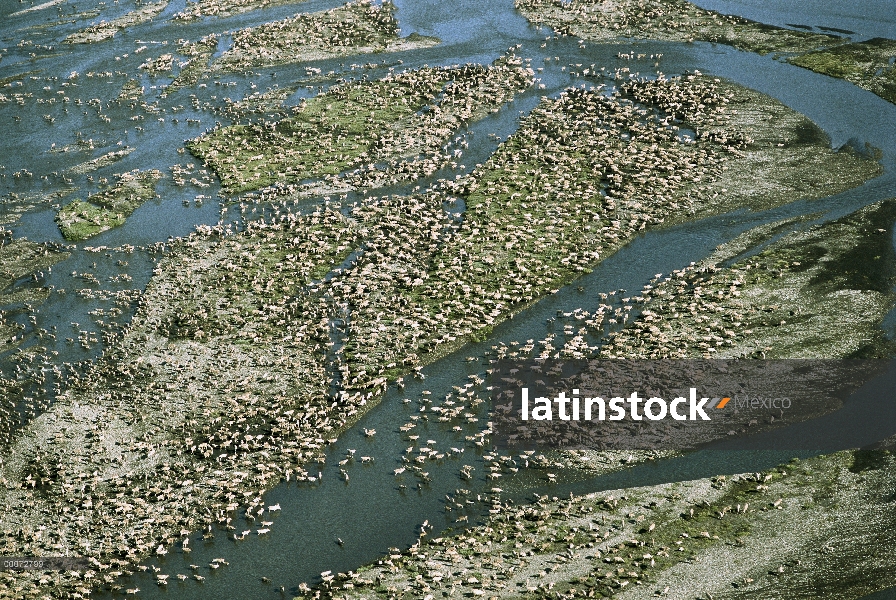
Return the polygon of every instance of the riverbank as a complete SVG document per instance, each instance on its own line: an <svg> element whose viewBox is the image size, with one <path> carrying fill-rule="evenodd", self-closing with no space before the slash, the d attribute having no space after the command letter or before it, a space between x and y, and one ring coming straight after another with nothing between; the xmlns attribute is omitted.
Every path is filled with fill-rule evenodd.
<svg viewBox="0 0 896 600"><path fill-rule="evenodd" d="M212 63L211 69L218 72L241 71L296 62L314 61L349 55L403 51L428 47L438 44L439 40L414 34L399 39L400 28L394 15L395 7L390 1L375 5L369 0L356 0L337 8L311 13L301 13L286 19L232 32L232 45Z"/></svg>
<svg viewBox="0 0 896 600"><path fill-rule="evenodd" d="M849 38L828 34L822 34L773 26L700 8L685 0L652 0L648 2L579 0L564 2L552 0L516 0L516 6L531 23L548 25L559 33L598 42L632 38L684 42L699 41L729 45L744 51L785 56L790 63L832 76L845 79L870 91L891 102L896 101L894 90L896 42L880 38L851 44Z"/></svg>
<svg viewBox="0 0 896 600"><path fill-rule="evenodd" d="M896 259L891 242L893 222L896 218L896 201L890 200L872 205L835 221L787 234L748 258L736 260L739 254L773 239L787 223L772 224L747 233L725 245L701 263L677 272L644 292L632 306L640 315L626 328L612 335L600 353L607 358L879 358L891 356L895 348L879 325L896 303L892 288L896 280Z"/></svg>
<svg viewBox="0 0 896 600"><path fill-rule="evenodd" d="M893 559L879 553L874 559L864 549L886 546L894 540L892 511L888 508L894 490L891 479L896 463L887 451L856 451L792 462L764 472L559 498L542 496L521 504L493 499L486 524L446 537L420 536L420 541L407 551L394 550L375 564L347 573L327 574L319 587L300 596L306 598L420 598L425 596L503 598L665 597L678 599L714 596L757 598L786 593L788 598L854 598L888 586Z"/></svg>
<svg viewBox="0 0 896 600"><path fill-rule="evenodd" d="M890 102L896 104L896 41L883 38L875 38L870 40L821 49L789 58L789 62L832 77L842 78L872 92Z"/></svg>
<svg viewBox="0 0 896 600"><path fill-rule="evenodd" d="M388 557L349 573L327 574L320 585L305 590L304 598L412 598L425 596L513 598L641 597L658 595L673 598L709 597L762 598L782 594L789 598L856 598L890 586L894 559L870 549L892 545L895 459L886 444L876 449L850 450L781 465L769 471L558 499L537 496L533 502L512 503L496 492L485 524L440 536L420 534L420 541L405 552L393 548ZM896 279L896 260L891 241L895 202L891 200L872 205L839 219L780 237L759 253L726 266L720 265L772 238L794 221L761 226L724 245L706 260L656 283L632 301L637 314L620 317L630 323L598 350L602 358L722 357L829 358L892 356L892 347L878 327L882 318L896 303L891 287ZM579 468L574 450L563 462ZM598 328L605 321L597 315L586 322Z"/></svg>

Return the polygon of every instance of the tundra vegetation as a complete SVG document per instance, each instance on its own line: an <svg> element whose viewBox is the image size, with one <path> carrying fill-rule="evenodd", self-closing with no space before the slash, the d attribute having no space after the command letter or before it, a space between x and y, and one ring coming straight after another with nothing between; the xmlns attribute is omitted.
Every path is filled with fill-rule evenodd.
<svg viewBox="0 0 896 600"><path fill-rule="evenodd" d="M61 208L57 215L56 220L65 238L74 241L87 239L109 229L122 225L128 216L146 201L155 196L155 183L162 175L158 170L135 171L119 174L114 185L88 197L87 201L76 200Z"/></svg>
<svg viewBox="0 0 896 600"><path fill-rule="evenodd" d="M290 18L232 32L232 45L211 65L215 71L237 71L296 62L304 62L351 55L388 52L428 47L438 44L439 40L418 35L399 38L400 28L394 15L395 7L390 1L375 5L369 0L358 0L336 8L312 13L300 13Z"/></svg>
<svg viewBox="0 0 896 600"><path fill-rule="evenodd" d="M877 163L853 154L833 152L814 136L786 144L803 121L795 117L782 127L757 118L753 134L782 143L758 144L728 121L728 109L761 100L759 110L787 111L778 104L728 82L697 76L628 84L611 95L575 89L543 101L483 165L429 193L325 204L302 216L287 210L289 195L272 204L273 212L239 232L207 227L173 245L158 266L134 318L113 348L16 437L3 464L4 552L68 550L96 558L102 564L99 585L112 585L111 567L124 568L161 545L174 543L181 529L194 530L206 524L201 515L226 513L262 502L256 495L290 474L300 480L326 444L376 401L387 382L488 331L503 319L582 274L647 227L727 207L714 187L764 165L749 153L786 157L795 151L831 166L828 186L853 186L877 171ZM492 67L425 71L426 77L457 78L467 72L472 83L488 82ZM22 598L42 593L38 573L9 574ZM774 203L807 196L804 186L783 181ZM84 585L65 573L55 584L60 592ZM512 62L504 67L519 87L529 81ZM335 100L311 113L322 120L339 108ZM113 207L120 198L120 181L103 200ZM450 208L455 198L466 201L462 220ZM460 84L463 114L476 114ZM684 122L694 133L692 140L679 133ZM429 95L441 88L420 86ZM165 515L150 523L146 515Z"/></svg>
<svg viewBox="0 0 896 600"><path fill-rule="evenodd" d="M611 42L623 38L692 42L699 41L729 45L745 51L786 56L789 62L834 77L842 78L868 90L891 102L896 103L896 65L896 41L880 38L855 43L840 36L777 27L701 8L686 0L621 0L613 2L594 0L515 0L517 8L533 23L549 25L559 33L599 42Z"/></svg>
<svg viewBox="0 0 896 600"><path fill-rule="evenodd" d="M95 43L110 39L119 31L150 21L165 9L168 4L167 0L162 0L155 3L151 3L108 21L103 20L76 33L71 34L65 39L65 43Z"/></svg>
<svg viewBox="0 0 896 600"><path fill-rule="evenodd" d="M531 84L531 70L521 67L521 60L511 55L488 67L474 65L452 68L427 68L409 71L373 81L341 85L302 103L293 110L294 115L283 120L217 128L188 143L187 147L219 176L225 189L231 193L262 188L277 183L293 183L336 175L354 169L362 169L368 178L378 177L377 163L396 166L400 158L441 158L441 149L448 137L464 125L481 118L497 109ZM439 163L433 161L428 174L434 172Z"/></svg>

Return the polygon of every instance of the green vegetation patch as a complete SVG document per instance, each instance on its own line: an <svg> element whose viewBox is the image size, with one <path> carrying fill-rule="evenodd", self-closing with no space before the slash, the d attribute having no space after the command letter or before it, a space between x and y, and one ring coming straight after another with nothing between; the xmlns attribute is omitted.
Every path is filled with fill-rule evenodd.
<svg viewBox="0 0 896 600"><path fill-rule="evenodd" d="M157 170L133 171L119 175L115 185L89 197L86 201L77 200L61 208L57 213L56 220L64 237L73 241L88 239L102 232L123 224L128 216L147 200L153 197L155 181L163 175Z"/></svg>
<svg viewBox="0 0 896 600"><path fill-rule="evenodd" d="M117 32L149 21L164 10L168 3L167 0L162 0L155 3L149 4L109 21L103 21L72 34L65 38L64 42L72 44L77 43L93 43L112 38Z"/></svg>
<svg viewBox="0 0 896 600"><path fill-rule="evenodd" d="M107 230L124 224L125 216L91 203L79 200L75 200L58 211L56 221L64 237L69 240L78 241L87 239Z"/></svg>
<svg viewBox="0 0 896 600"><path fill-rule="evenodd" d="M896 201L879 203L860 213L848 216L838 221L837 226L850 230L849 240L841 251L828 258L822 265L822 269L809 283L819 286L820 291L829 293L839 289L868 290L890 295L896 282L896 253L893 248L892 239L893 227L896 220Z"/></svg>
<svg viewBox="0 0 896 600"><path fill-rule="evenodd" d="M350 169L369 166L378 161L394 159L423 150L428 153L436 152L448 136L464 123L482 116L531 83L529 74L511 59L504 59L489 67L473 65L457 68L424 68L372 81L340 86L302 103L293 116L279 121L221 127L187 143L187 147L219 176L225 189L232 193L265 187L277 183L290 183L336 175Z"/></svg>
<svg viewBox="0 0 896 600"><path fill-rule="evenodd" d="M428 100L434 99L438 89L435 84L417 89L402 81L384 80L336 89L306 102L298 115L273 124L236 125L217 129L188 143L187 148L216 172L225 188L232 193L264 187L279 181L299 181L338 173L350 167L360 165L364 155L389 125L416 112ZM383 102L391 93L399 100Z"/></svg>
<svg viewBox="0 0 896 600"><path fill-rule="evenodd" d="M301 13L286 19L236 31L232 35L233 45L213 63L214 70L233 71L334 57L343 55L385 51L393 47L425 47L438 43L437 39L418 36L413 40L398 38L400 28L394 14L396 6L387 1L377 5L368 0L356 0L337 8L311 13Z"/></svg>
<svg viewBox="0 0 896 600"><path fill-rule="evenodd" d="M883 38L876 38L862 42L846 44L830 48L823 49L792 57L788 60L793 64L830 76L844 79L871 91L891 102L896 102L896 41Z"/></svg>
<svg viewBox="0 0 896 600"><path fill-rule="evenodd" d="M116 184L110 188L88 197L88 201L102 207L128 216L144 202L154 195L155 182L163 176L159 170L134 171L118 175Z"/></svg>

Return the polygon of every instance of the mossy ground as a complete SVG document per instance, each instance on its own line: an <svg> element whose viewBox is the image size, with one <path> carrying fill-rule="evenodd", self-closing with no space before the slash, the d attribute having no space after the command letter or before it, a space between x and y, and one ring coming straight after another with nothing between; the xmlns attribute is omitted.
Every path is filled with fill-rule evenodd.
<svg viewBox="0 0 896 600"><path fill-rule="evenodd" d="M896 54L896 41L881 38L855 43L841 37L783 28L702 9L685 0L664 0L599 2L595 0L575 0L571 2L557 2L553 0L516 0L516 6L533 23L547 23L562 33L596 41L609 41L624 38L653 39L675 41L702 41L729 45L739 49L760 54L774 54L791 55L788 62L834 77L842 78L871 91L889 101L896 103L896 68L891 60Z"/></svg>
<svg viewBox="0 0 896 600"><path fill-rule="evenodd" d="M739 17L702 9L685 0L651 0L645 1L621 0L610 2L599 2L595 0L574 0L570 2L556 2L552 0L516 0L516 7L531 21L551 25L562 33L600 41L622 38L634 38L676 41L702 41L727 44L743 50L764 54L797 52L838 43L840 37L793 30L767 25Z"/></svg>
<svg viewBox="0 0 896 600"><path fill-rule="evenodd" d="M56 220L64 237L72 241L78 241L87 239L107 230L124 224L125 220L124 215L96 205L92 203L79 200L75 200L61 209L57 214Z"/></svg>
<svg viewBox="0 0 896 600"><path fill-rule="evenodd" d="M889 101L896 104L896 41L883 38L875 38L870 40L842 45L810 52L789 58L789 62L829 76L844 79L871 91Z"/></svg>
<svg viewBox="0 0 896 600"><path fill-rule="evenodd" d="M131 147L126 147L118 150L111 151L101 156L79 164L69 168L68 172L74 174L85 174L115 163L130 154L135 149Z"/></svg>
<svg viewBox="0 0 896 600"><path fill-rule="evenodd" d="M126 14L108 21L103 21L72 34L65 38L64 42L72 44L79 43L93 43L102 41L112 38L118 31L147 22L162 12L168 4L167 0L161 1L143 6Z"/></svg>
<svg viewBox="0 0 896 600"><path fill-rule="evenodd" d="M188 143L187 147L219 176L226 190L231 193L334 176L350 169L365 168L366 172L355 177L357 185L364 185L364 179L378 178L376 163L397 164L398 160L418 153L427 157L440 155L440 146L462 124L481 117L513 97L514 93L528 86L532 78L516 64L507 65L507 58L490 67L468 66L457 68L424 68L374 81L340 86L303 103L293 111L293 116L277 121L218 128Z"/></svg>
<svg viewBox="0 0 896 600"><path fill-rule="evenodd" d="M89 197L86 201L76 200L61 208L57 213L56 220L64 237L71 241L88 239L102 232L121 225L142 203L154 196L155 182L161 176L160 172L152 170L143 172L135 171L119 175L115 185Z"/></svg>

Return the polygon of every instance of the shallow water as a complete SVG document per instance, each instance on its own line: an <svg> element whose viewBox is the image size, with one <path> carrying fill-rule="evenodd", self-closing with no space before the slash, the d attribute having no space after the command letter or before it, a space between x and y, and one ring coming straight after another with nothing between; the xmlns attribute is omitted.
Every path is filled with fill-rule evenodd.
<svg viewBox="0 0 896 600"><path fill-rule="evenodd" d="M482 465L477 448L462 438L476 428L458 434L433 424L412 432L436 441L435 449L464 448L462 456L425 465L434 480L418 491L412 475L401 478L409 489L401 490L392 470L403 465L399 459L409 443L396 429L416 413L421 390L429 390L437 400L482 367L465 359L491 343L541 339L550 329L545 321L559 312L596 306L598 293L618 289L637 290L656 273L680 268L708 254L720 243L757 224L806 211L790 206L760 214L725 215L644 235L601 263L593 272L496 327L488 344L475 344L446 357L424 369L425 381L409 381L404 390L390 389L381 402L329 450L321 484L282 484L265 496L266 504L280 503L282 510L270 532L261 539L253 532L245 541L234 542L221 530L213 541L203 543L199 535L194 536L194 552L180 558L172 551L163 561L150 561L170 573L190 573L188 564L206 565L213 557L225 557L231 564L214 571L200 570L208 578L201 584L191 581L167 586L181 598L220 598L238 590L241 597L264 597L275 593L279 585L294 593L299 582L316 580L322 571L343 572L379 558L388 547L407 547L415 541L416 527L427 519L437 530L452 526L457 513L445 511L445 495L463 487L476 495L498 484L509 497L530 497L534 493L560 496L694 479L768 468L807 453L703 451L677 458L651 462L619 472L584 480L579 479L548 485L530 475L509 481L487 482L482 476ZM839 213L847 202L859 206L862 200L839 196L813 204L812 210L826 209ZM342 482L336 462L345 457L349 448L357 449L356 463L346 468L351 480ZM129 577L152 598L158 593L151 576ZM469 482L458 476L462 464L473 464L478 476ZM372 465L357 464L357 455L373 456ZM371 439L363 436L364 427L379 432ZM236 524L237 532L251 527ZM271 584L262 583L261 576L270 578ZM346 544L336 545L337 536Z"/></svg>
<svg viewBox="0 0 896 600"><path fill-rule="evenodd" d="M878 37L896 38L896 13L890 0L696 0L695 4L703 8L740 16L764 23L785 27L800 25L812 27L815 32L847 35L857 40ZM845 33L847 31L854 32L854 35Z"/></svg>
<svg viewBox="0 0 896 600"><path fill-rule="evenodd" d="M266 505L281 504L282 511L263 518L275 522L269 534L256 535L257 523L235 522L236 532L252 530L243 542L230 539L233 533L218 529L212 541L193 535L191 554L173 550L165 558L149 560L173 575L166 589L155 585L152 575L138 574L123 582L124 587L141 587L141 597L211 598L280 596L279 585L294 593L300 581L314 581L322 570L345 571L376 559L390 546L407 547L415 541L420 523L427 519L437 530L454 525L459 513L445 511L445 495L465 487L473 497L496 485L483 478L481 450L463 438L481 428L481 421L459 433L433 422L419 426L420 441L434 439L436 449L463 448L464 453L425 464L433 480L417 488L418 479L408 473L397 479L392 473L409 443L396 427L419 413L421 392L428 389L437 401L485 366L465 357L480 356L491 344L540 339L552 329L547 320L561 311L596 308L599 293L617 289L638 290L657 273L667 273L704 258L720 244L757 225L797 215L820 213L815 222L833 219L881 199L896 196L896 107L853 85L774 60L716 45L643 42L580 47L575 39L546 40L551 30L532 27L512 9L512 3L396 1L403 36L413 32L441 37L442 45L415 52L355 57L312 63L321 69L359 78L351 63L387 63L363 73L375 78L400 59L402 68L491 61L518 43L517 55L530 59L544 88L527 91L493 115L467 128L469 147L462 158L467 170L486 160L499 141L514 132L520 119L545 95L555 95L568 86L613 82L574 77L560 67L574 63L648 70L648 64L617 59L618 52L663 53L660 70L672 75L695 69L728 78L771 95L811 118L829 135L834 148L853 140L882 149L885 174L855 189L828 198L797 202L765 212L742 211L644 233L582 278L498 326L487 343L473 344L424 368L424 381L409 380L404 390L390 389L379 405L329 448L320 483L282 484L265 495ZM176 39L235 29L341 4L316 0L187 26L165 20L184 5L173 1L159 18L100 44L66 47L59 57L29 57L31 50L14 48L23 28L57 18L55 7L6 19L25 5L5 1L0 8L0 38L9 49L0 63L0 78L38 68L41 76L66 77L77 70L78 97L114 98L130 75L146 87L145 101L158 103L159 115L146 114L142 133L131 124L127 107L102 109L112 122L104 123L89 106L33 105L0 104L5 140L0 156L6 178L0 180L0 192L27 195L74 187L81 199L98 188L84 176L73 176L69 185L53 174L116 148L119 141L137 149L122 161L91 174L95 179L135 168L168 170L170 165L199 161L176 150L222 117L190 107L190 93L203 102L223 103L224 98L241 99L255 82L260 90L273 82L286 86L304 77L304 64L219 78L237 85L185 89L158 99L158 87L169 80L145 75L136 67L164 50L138 41L169 41L164 52L174 51ZM123 226L72 246L72 257L54 267L43 283L62 289L37 310L39 327L58 327L56 343L42 342L59 353L60 362L96 358L103 344L87 350L64 340L78 335L71 322L96 331L87 313L110 302L80 298L77 289L143 289L158 257L138 248L135 252L86 252L85 247L145 246L189 233L198 224L215 224L219 219L218 185L176 187L168 177L156 188L161 198L147 202ZM591 479L571 478L550 486L529 476L497 483L512 497L528 497L534 492L561 495L756 470L786 461L791 455L746 453L734 455L703 451ZM896 35L896 20L884 2L870 2L860 11L848 5L733 1L700 5L776 24L795 23L852 29L862 36ZM50 208L27 213L13 229L15 235L38 241L62 241ZM54 45L84 23L26 33L37 44ZM50 153L50 146L70 144L81 138L96 140L96 152ZM405 193L461 171L446 169L429 178L380 192ZM47 99L56 93L41 90L48 82L27 80L17 88ZM206 582L176 581L174 573L193 574L188 565L198 564ZM357 459L345 467L350 481L342 481L337 463L353 448ZM88 286L71 273L94 273L102 283ZM457 475L465 463L476 467L473 482ZM213 571L204 566L219 556L231 563ZM129 74L88 79L88 70ZM34 176L14 180L11 173L28 168ZM133 280L113 283L107 278L126 272ZM475 523L480 506L473 504L468 518ZM302 86L289 103L311 93ZM193 199L200 194L213 197L199 205ZM41 115L50 113L57 121L49 126ZM375 437L364 437L363 428L377 429ZM360 464L360 455L374 458L369 465ZM143 54L132 54L142 44L150 46ZM186 124L188 117L202 120L199 126Z"/></svg>

